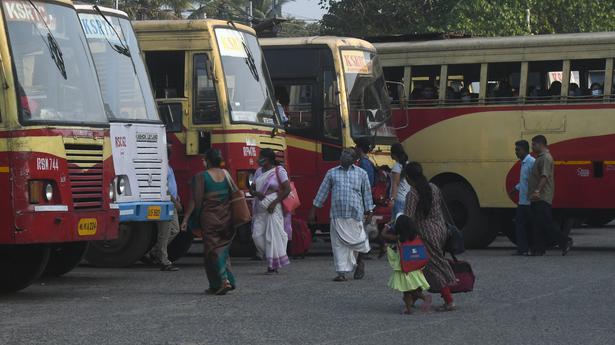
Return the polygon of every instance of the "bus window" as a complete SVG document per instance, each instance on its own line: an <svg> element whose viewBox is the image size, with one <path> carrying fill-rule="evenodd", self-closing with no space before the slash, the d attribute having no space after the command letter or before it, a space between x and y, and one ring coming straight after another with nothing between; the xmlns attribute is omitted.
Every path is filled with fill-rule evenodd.
<svg viewBox="0 0 615 345"><path fill-rule="evenodd" d="M288 129L297 129L299 130L312 128L313 122L313 112L312 108L313 98L313 84L292 84L290 85L277 85L275 88L275 94L278 101L281 105L288 120Z"/></svg>
<svg viewBox="0 0 615 345"><path fill-rule="evenodd" d="M394 82L398 83L403 84L404 67L383 67L383 71L384 77L387 82ZM387 87L389 95L391 99L391 104L396 105L400 104L400 101L402 90L399 86L399 84L391 83L387 83Z"/></svg>
<svg viewBox="0 0 615 345"><path fill-rule="evenodd" d="M441 69L441 65L431 65L427 66L412 66L411 73L411 81L410 104L416 106L424 106L437 105L439 96L438 86L440 78Z"/></svg>
<svg viewBox="0 0 615 345"><path fill-rule="evenodd" d="M182 51L153 51L145 53L148 69L154 90L156 99L165 98L184 98L184 67L185 63L184 58L185 53Z"/></svg>
<svg viewBox="0 0 615 345"><path fill-rule="evenodd" d="M215 124L220 122L220 115L216 90L213 78L209 73L208 68L210 65L207 54L195 54L193 61L193 69L194 73L193 80L193 124Z"/></svg>
<svg viewBox="0 0 615 345"><path fill-rule="evenodd" d="M342 132L339 108L339 102L336 78L335 72L331 70L325 70L323 76L324 107L323 108L323 133L325 138L330 140L341 141L342 137Z"/></svg>
<svg viewBox="0 0 615 345"><path fill-rule="evenodd" d="M487 103L515 103L518 99L519 93L521 62L506 62L504 63L492 63L488 64L487 81L487 97Z"/></svg>
<svg viewBox="0 0 615 345"><path fill-rule="evenodd" d="M528 63L528 74L526 96L529 102L540 102L544 103L553 102L557 102L561 99L563 61L559 60L557 61L532 61Z"/></svg>
<svg viewBox="0 0 615 345"><path fill-rule="evenodd" d="M161 118L166 127L167 132L182 132L182 104L178 102L177 103L158 103L158 111Z"/></svg>
<svg viewBox="0 0 615 345"><path fill-rule="evenodd" d="M602 59L589 59L585 60L572 60L571 63L570 82L568 90L568 99L571 101L602 101L604 94L605 71L606 60Z"/></svg>
<svg viewBox="0 0 615 345"><path fill-rule="evenodd" d="M481 64L454 64L452 65L448 65L448 71L446 97L446 103L452 105L460 105L477 102L478 100L480 89L480 78Z"/></svg>

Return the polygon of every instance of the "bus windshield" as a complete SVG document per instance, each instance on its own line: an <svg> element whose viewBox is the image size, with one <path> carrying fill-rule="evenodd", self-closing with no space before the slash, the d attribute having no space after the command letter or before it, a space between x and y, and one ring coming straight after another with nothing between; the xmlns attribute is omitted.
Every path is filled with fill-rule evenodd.
<svg viewBox="0 0 615 345"><path fill-rule="evenodd" d="M15 70L16 88L21 120L26 123L59 123L104 124L108 122L102 104L100 91L86 42L74 9L68 6L36 1L1 1L10 43L11 55Z"/></svg>
<svg viewBox="0 0 615 345"><path fill-rule="evenodd" d="M345 87L348 102L351 137L376 136L376 143L384 144L395 141L395 133L393 128L390 124L391 118L390 100L387 91L384 76L379 62L376 53L371 51L342 49L341 54L343 63Z"/></svg>
<svg viewBox="0 0 615 345"><path fill-rule="evenodd" d="M274 126L280 123L276 108L273 101L269 77L265 74L266 68L266 63L256 37L248 33L229 28L216 28L215 32L223 66L231 116L232 121L237 122L257 123Z"/></svg>
<svg viewBox="0 0 615 345"><path fill-rule="evenodd" d="M153 94L151 90L149 81L134 32L129 20L106 15L108 21L112 24L113 28L109 26L103 17L98 14L79 13L80 20L91 50L98 76L106 112L111 121L160 121L158 116ZM125 44L129 49L129 54L123 54L118 48Z"/></svg>

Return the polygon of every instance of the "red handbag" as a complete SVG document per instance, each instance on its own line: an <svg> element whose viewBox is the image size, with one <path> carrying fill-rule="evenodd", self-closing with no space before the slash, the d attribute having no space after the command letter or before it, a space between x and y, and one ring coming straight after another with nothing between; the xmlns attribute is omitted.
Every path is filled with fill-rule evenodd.
<svg viewBox="0 0 615 345"><path fill-rule="evenodd" d="M291 180L290 182L290 193L286 198L282 200L282 206L285 212L290 213L294 212L301 204L299 198L295 185ZM279 172L279 167L276 167L276 174L280 188L282 184L280 179Z"/></svg>

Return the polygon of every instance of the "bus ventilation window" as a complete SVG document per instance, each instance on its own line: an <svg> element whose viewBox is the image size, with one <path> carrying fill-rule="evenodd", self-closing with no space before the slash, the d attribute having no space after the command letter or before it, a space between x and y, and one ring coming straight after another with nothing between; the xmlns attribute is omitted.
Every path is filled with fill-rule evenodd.
<svg viewBox="0 0 615 345"><path fill-rule="evenodd" d="M211 147L211 134L210 132L200 131L199 134L199 154L205 154Z"/></svg>
<svg viewBox="0 0 615 345"><path fill-rule="evenodd" d="M602 161L594 161L593 164L594 177L597 178L602 178L604 175L604 165Z"/></svg>

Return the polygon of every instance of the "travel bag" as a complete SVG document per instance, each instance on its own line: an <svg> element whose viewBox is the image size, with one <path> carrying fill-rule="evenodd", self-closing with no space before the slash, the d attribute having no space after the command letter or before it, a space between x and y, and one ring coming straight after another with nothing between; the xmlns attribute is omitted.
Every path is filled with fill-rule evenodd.
<svg viewBox="0 0 615 345"><path fill-rule="evenodd" d="M308 252L311 247L312 243L312 234L306 222L300 219L292 218L292 239L288 245L287 254L291 256L304 258Z"/></svg>

